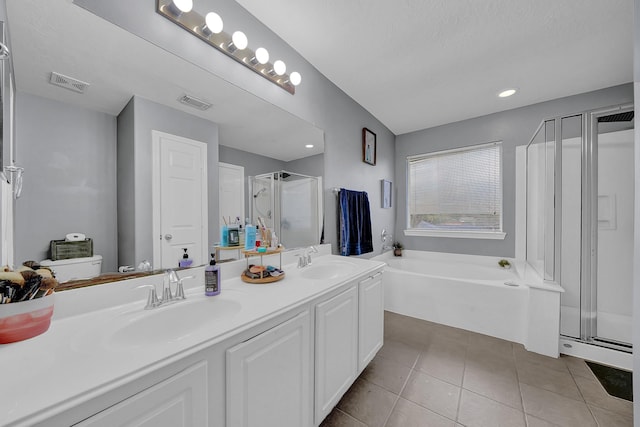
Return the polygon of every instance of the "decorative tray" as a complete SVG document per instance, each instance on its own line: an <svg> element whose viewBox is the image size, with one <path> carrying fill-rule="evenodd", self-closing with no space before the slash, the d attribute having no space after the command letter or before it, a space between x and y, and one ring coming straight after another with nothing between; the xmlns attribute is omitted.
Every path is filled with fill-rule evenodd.
<svg viewBox="0 0 640 427"><path fill-rule="evenodd" d="M277 276L267 276L260 278L253 278L249 277L243 272L240 277L241 277L241 280L247 283L256 284L266 284L276 282L283 279L285 276L284 271L281 275Z"/></svg>

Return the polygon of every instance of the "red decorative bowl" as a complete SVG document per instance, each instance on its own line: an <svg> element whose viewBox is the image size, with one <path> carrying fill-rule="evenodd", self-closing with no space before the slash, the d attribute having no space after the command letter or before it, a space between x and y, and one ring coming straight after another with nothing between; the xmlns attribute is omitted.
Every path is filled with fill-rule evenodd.
<svg viewBox="0 0 640 427"><path fill-rule="evenodd" d="M0 344L10 343L20 341L40 335L48 330L54 310L54 293L47 296L23 302L0 304Z"/></svg>

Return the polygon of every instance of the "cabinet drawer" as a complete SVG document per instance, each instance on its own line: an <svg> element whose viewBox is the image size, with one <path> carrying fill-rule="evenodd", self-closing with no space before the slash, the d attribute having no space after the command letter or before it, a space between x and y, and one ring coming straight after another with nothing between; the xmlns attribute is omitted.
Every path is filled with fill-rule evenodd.
<svg viewBox="0 0 640 427"><path fill-rule="evenodd" d="M140 427L181 427L204 426L208 425L207 394L207 363L203 361L97 414L75 425L79 427L111 427L115 426Z"/></svg>

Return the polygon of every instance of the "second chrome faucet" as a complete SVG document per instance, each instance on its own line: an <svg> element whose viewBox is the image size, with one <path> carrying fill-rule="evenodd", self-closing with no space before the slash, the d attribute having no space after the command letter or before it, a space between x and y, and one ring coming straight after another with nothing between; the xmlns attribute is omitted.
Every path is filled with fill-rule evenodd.
<svg viewBox="0 0 640 427"><path fill-rule="evenodd" d="M153 309L160 306L186 299L185 293L184 292L183 281L195 277L194 275L184 277L180 279L174 269L167 269L163 278L163 286L161 298L158 298L156 289L154 285L144 285L140 287L150 288L147 303L145 307L145 310ZM175 283L175 294L171 291Z"/></svg>
<svg viewBox="0 0 640 427"><path fill-rule="evenodd" d="M312 260L311 255L313 253L318 253L318 249L314 246L310 246L310 247L304 249L304 250L303 254L296 254L299 258L298 263L298 268L302 268L312 264Z"/></svg>

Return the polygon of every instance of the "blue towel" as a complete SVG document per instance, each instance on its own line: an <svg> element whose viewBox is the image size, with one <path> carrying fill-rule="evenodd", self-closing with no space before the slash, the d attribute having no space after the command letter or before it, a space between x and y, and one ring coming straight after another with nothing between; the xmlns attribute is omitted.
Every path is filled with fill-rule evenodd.
<svg viewBox="0 0 640 427"><path fill-rule="evenodd" d="M373 243L371 227L370 208L367 192L362 192L340 189L339 196L339 240L340 254L344 256L355 255L359 255L373 251Z"/></svg>

